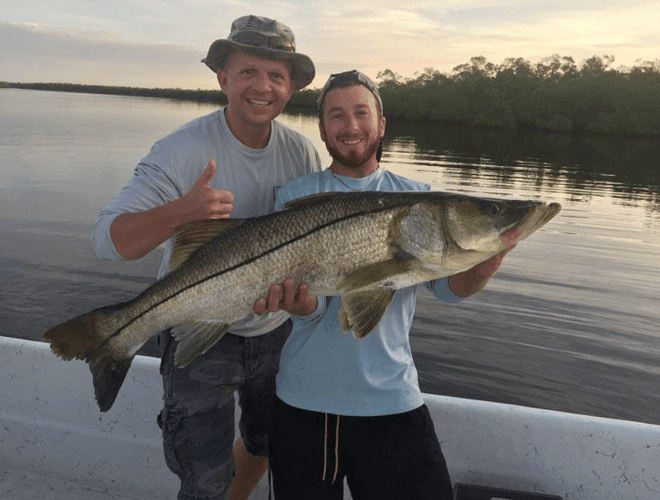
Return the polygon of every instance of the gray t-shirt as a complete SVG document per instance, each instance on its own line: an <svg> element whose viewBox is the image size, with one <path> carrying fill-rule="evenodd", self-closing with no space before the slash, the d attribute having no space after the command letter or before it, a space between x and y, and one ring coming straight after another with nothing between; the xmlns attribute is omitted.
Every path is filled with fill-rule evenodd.
<svg viewBox="0 0 660 500"><path fill-rule="evenodd" d="M320 170L320 157L309 139L283 124L273 121L269 141L265 148L257 150L245 146L230 132L223 109L192 121L155 143L150 152L136 166L133 176L113 200L100 211L92 232L93 247L99 259L124 260L116 249L110 235L110 227L115 218L124 213L142 212L178 199L189 190L205 169L210 159L216 160L217 171L210 184L211 188L231 191L234 195L234 207L231 217L242 218L263 215L273 210L276 189L297 177ZM288 313L280 312L265 314L259 317L250 316L231 326L230 333L246 336L256 336L270 331L286 320ZM165 252L158 273L159 278L168 273L173 242L171 238L165 244Z"/></svg>

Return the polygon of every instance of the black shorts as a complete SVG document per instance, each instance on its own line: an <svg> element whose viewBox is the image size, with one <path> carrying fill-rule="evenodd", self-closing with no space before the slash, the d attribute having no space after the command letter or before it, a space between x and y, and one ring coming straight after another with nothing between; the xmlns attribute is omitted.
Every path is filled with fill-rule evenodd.
<svg viewBox="0 0 660 500"><path fill-rule="evenodd" d="M448 500L453 499L452 486L444 458L426 405L407 413L373 417L340 416L308 411L292 407L278 399L273 414L268 443L273 488L276 500L338 500L343 498L343 483L346 478L353 500L419 500L423 499Z"/></svg>

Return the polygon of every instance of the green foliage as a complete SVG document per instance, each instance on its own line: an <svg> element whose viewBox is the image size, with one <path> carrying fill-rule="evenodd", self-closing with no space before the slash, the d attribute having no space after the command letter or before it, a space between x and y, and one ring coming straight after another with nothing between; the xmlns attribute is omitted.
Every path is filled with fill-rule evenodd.
<svg viewBox="0 0 660 500"><path fill-rule="evenodd" d="M472 57L469 62L455 67L449 75L428 67L408 79L388 69L379 72L377 78L387 117L392 120L430 121L507 130L522 129L641 136L660 136L660 60L640 62L634 67L613 69L614 56L594 56L577 65L572 58L555 54L533 64L522 58L508 58L498 65L488 62L484 56ZM226 103L225 95L219 91L168 89L152 89L64 84L28 84L0 82L0 87L27 88L58 91L115 94ZM287 107L315 112L320 89L304 89L294 93Z"/></svg>
<svg viewBox="0 0 660 500"><path fill-rule="evenodd" d="M451 74L443 74L429 67L412 78L404 78L388 69L378 73L377 82L381 89L386 115L391 119L428 120L490 128L542 130L561 132L584 132L646 136L660 134L660 61L644 62L632 68L612 69L614 56L593 56L578 66L572 58L555 54L542 60L534 65L522 58L509 58L499 65L491 63L481 56L471 58L470 62L455 67Z"/></svg>
<svg viewBox="0 0 660 500"><path fill-rule="evenodd" d="M288 104L288 108L294 107L295 108L299 107L306 108L313 108L315 111L317 107L317 101L320 95L320 89L303 89L298 91L294 92Z"/></svg>

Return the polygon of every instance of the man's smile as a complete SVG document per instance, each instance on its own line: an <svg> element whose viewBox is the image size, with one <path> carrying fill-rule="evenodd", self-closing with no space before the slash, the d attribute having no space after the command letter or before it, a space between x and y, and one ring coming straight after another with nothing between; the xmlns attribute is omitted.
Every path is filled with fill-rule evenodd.
<svg viewBox="0 0 660 500"><path fill-rule="evenodd" d="M349 146L358 144L358 143L362 142L363 138L344 138L340 139L341 144L347 145Z"/></svg>
<svg viewBox="0 0 660 500"><path fill-rule="evenodd" d="M254 106L261 107L265 107L269 105L270 105L270 101L264 100L252 99L248 99L248 102Z"/></svg>

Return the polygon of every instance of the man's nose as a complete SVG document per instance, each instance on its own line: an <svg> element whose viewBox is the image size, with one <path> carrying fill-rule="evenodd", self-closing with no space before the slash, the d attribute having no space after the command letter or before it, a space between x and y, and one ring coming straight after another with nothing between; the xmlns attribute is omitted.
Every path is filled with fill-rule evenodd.
<svg viewBox="0 0 660 500"><path fill-rule="evenodd" d="M261 92L266 92L271 91L270 80L267 74L258 73L256 79L254 86L255 89Z"/></svg>

